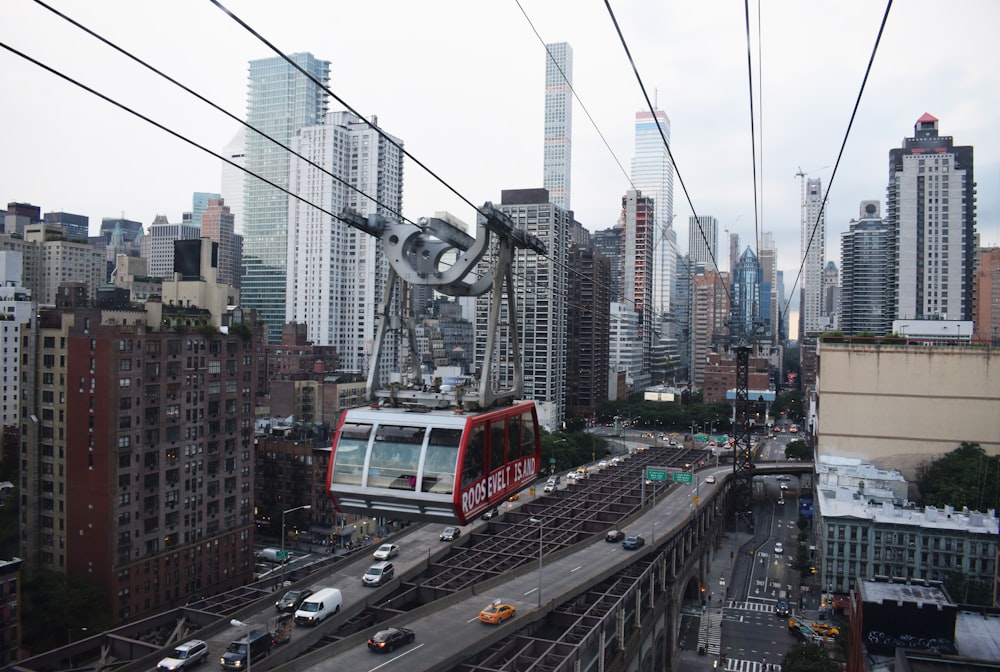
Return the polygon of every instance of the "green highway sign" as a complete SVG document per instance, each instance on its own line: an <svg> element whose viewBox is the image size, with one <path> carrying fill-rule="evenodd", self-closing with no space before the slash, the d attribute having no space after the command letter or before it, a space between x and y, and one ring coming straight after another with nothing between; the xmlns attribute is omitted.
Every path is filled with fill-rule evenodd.
<svg viewBox="0 0 1000 672"><path fill-rule="evenodd" d="M693 474L689 472L673 472L673 481L677 483L693 483Z"/></svg>
<svg viewBox="0 0 1000 672"><path fill-rule="evenodd" d="M289 551L278 551L276 554L276 559L279 561L287 561L289 556Z"/></svg>
<svg viewBox="0 0 1000 672"><path fill-rule="evenodd" d="M646 472L646 479L652 481L667 481L667 471L665 468L647 467Z"/></svg>

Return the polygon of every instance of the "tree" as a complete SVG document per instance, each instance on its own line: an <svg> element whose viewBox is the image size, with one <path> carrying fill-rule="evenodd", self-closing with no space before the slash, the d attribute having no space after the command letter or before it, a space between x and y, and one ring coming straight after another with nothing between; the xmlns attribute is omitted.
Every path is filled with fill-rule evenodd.
<svg viewBox="0 0 1000 672"><path fill-rule="evenodd" d="M837 672L838 666L834 660L830 659L825 649L818 644L810 642L799 642L794 645L784 657L781 668L783 672Z"/></svg>
<svg viewBox="0 0 1000 672"><path fill-rule="evenodd" d="M785 459L812 460L813 456L812 450L807 442L803 440L794 440L785 445Z"/></svg>
<svg viewBox="0 0 1000 672"><path fill-rule="evenodd" d="M1000 503L1000 494L997 483L1000 472L1000 456L989 456L977 442L962 442L960 446L948 454L921 466L918 470L917 484L924 504L942 508L948 504L960 510L964 505L974 510L997 508Z"/></svg>

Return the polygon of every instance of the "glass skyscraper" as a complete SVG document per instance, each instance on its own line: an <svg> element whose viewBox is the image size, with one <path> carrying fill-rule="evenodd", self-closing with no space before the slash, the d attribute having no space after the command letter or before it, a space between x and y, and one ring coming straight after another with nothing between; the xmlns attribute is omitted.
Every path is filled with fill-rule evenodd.
<svg viewBox="0 0 1000 672"><path fill-rule="evenodd" d="M267 324L268 342L277 343L285 320L287 239L289 198L284 192L251 175L244 180L244 247L243 260L245 268L241 295L244 306L256 309ZM329 61L319 60L309 53L290 54L290 59L324 85L322 89L281 57L254 60L249 62L247 122L254 128L286 146L299 129L321 123L326 113L327 95L324 89L329 79ZM260 134L249 131L246 139L245 166L254 174L284 188L288 188L290 157L288 152Z"/></svg>
<svg viewBox="0 0 1000 672"><path fill-rule="evenodd" d="M565 210L570 210L571 180L572 108L573 95L572 90L573 66L572 49L568 43L555 43L546 45L544 132L543 187L549 191L550 202Z"/></svg>

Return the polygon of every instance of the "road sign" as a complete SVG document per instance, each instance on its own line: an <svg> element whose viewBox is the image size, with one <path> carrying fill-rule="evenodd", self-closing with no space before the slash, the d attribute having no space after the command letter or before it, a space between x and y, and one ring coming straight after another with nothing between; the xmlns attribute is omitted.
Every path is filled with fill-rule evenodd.
<svg viewBox="0 0 1000 672"><path fill-rule="evenodd" d="M276 559L282 562L287 561L289 556L289 552L284 550L279 550L276 554Z"/></svg>
<svg viewBox="0 0 1000 672"><path fill-rule="evenodd" d="M654 467L646 467L646 479L652 481L667 481L667 472L666 468Z"/></svg>
<svg viewBox="0 0 1000 672"><path fill-rule="evenodd" d="M673 481L677 483L693 483L693 474L689 472L673 472Z"/></svg>

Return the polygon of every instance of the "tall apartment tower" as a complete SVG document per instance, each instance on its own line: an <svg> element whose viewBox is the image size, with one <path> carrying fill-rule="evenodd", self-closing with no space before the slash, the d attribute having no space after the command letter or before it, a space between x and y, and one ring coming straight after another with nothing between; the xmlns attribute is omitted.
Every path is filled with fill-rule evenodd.
<svg viewBox="0 0 1000 672"><path fill-rule="evenodd" d="M641 346L642 357L640 370L629 372L639 390L651 384L651 355L653 340L654 261L655 215L655 205L653 199L635 190L628 190L622 200L622 220L625 231L625 246L623 258L624 300L637 314L639 339Z"/></svg>
<svg viewBox="0 0 1000 672"><path fill-rule="evenodd" d="M286 281L289 196L261 180L252 178L244 180L244 244L243 259L245 274L242 284L243 302L249 308L254 308L267 324L268 342L278 343L286 310ZM329 79L329 61L319 60L310 53L296 53L288 57L313 77L309 79L281 57L253 60L249 64L247 120L249 125L286 146L301 128L318 125L325 116L327 104L326 86ZM247 133L245 159L248 171L281 187L289 187L289 154L258 133Z"/></svg>
<svg viewBox="0 0 1000 672"><path fill-rule="evenodd" d="M979 342L988 342L995 346L1000 345L1000 246L987 249L979 249L977 269L973 279L975 300L973 315L974 329L973 340Z"/></svg>
<svg viewBox="0 0 1000 672"><path fill-rule="evenodd" d="M388 268L379 240L293 198L289 204L288 231L287 301L284 319L306 325L312 341L317 345L335 345L344 369L367 373L366 345L374 341L376 330L374 307L382 300ZM402 209L403 159L400 140L380 133L351 112L328 113L324 124L302 128L291 144L293 150L342 179L336 180L296 156L291 157L290 189L312 203L321 203L328 212L339 213L348 207L364 215L377 214L397 220ZM383 363L391 369L394 354L384 351Z"/></svg>
<svg viewBox="0 0 1000 672"><path fill-rule="evenodd" d="M718 222L715 217L707 215L696 216L689 216L689 257L694 264L701 263L707 268L715 268L718 261Z"/></svg>
<svg viewBox="0 0 1000 672"><path fill-rule="evenodd" d="M823 278L825 247L825 212L822 207L824 198L821 179L815 178L807 178L800 172L802 183L800 232L800 246L802 262L802 272L800 318L801 329L799 336L820 334L824 328L823 307Z"/></svg>
<svg viewBox="0 0 1000 672"><path fill-rule="evenodd" d="M610 286L611 268L609 260L592 246L572 245L569 251L569 265L574 270L572 280L568 283L569 295L569 318L567 328L567 387L566 406L567 414L584 418L593 417L601 403L608 400L608 383L610 332Z"/></svg>
<svg viewBox="0 0 1000 672"><path fill-rule="evenodd" d="M720 273L712 268L694 276L692 290L692 334L691 381L694 389L704 389L706 365L709 353L713 348L715 334L728 334L727 323L730 316L730 304L726 286L729 281L728 273Z"/></svg>
<svg viewBox="0 0 1000 672"><path fill-rule="evenodd" d="M22 372L21 360L30 361L30 355L23 350L31 344L31 338L21 338L30 334L35 312L30 291L21 285L23 257L20 252L0 249L0 343L3 349L0 353L0 379L2 386L0 397L0 430L9 427L18 428L20 424L20 410L24 402L22 390L27 381L33 380L34 372L25 367ZM0 459L7 459L1 454Z"/></svg>
<svg viewBox="0 0 1000 672"><path fill-rule="evenodd" d="M217 283L211 262L213 242L204 240L179 245L179 275L164 283L163 302L149 301L140 309L125 300L100 308L68 305L40 310L31 364L35 374L28 408L32 421L22 420L21 543L27 565L95 581L105 602L94 606L118 623L246 584L253 578L254 404L258 347L263 331L226 309L226 287ZM217 330L225 322L229 332Z"/></svg>
<svg viewBox="0 0 1000 672"><path fill-rule="evenodd" d="M779 314L782 309L781 304L777 265L777 250L772 232L762 232L760 237L758 263L761 269L761 309L759 317L768 325L765 335L774 345L781 342Z"/></svg>
<svg viewBox="0 0 1000 672"><path fill-rule="evenodd" d="M572 109L573 54L571 46L567 43L546 44L545 71L544 148L543 171L543 187L548 190L550 202L566 211L570 210L571 183Z"/></svg>
<svg viewBox="0 0 1000 672"><path fill-rule="evenodd" d="M648 111L637 112L635 116L635 145L631 168L631 184L645 196L653 199L656 213L654 225L653 310L659 316L670 313L671 284L674 278L677 260L676 233L673 229L673 169L667 149L670 138L670 120L662 110L656 110L655 115Z"/></svg>
<svg viewBox="0 0 1000 672"><path fill-rule="evenodd" d="M624 302L624 283L623 278L625 243L625 231L623 226L619 225L614 227L594 232L591 239L593 246L605 257L609 260L611 272L610 285L610 299L614 302Z"/></svg>
<svg viewBox="0 0 1000 672"><path fill-rule="evenodd" d="M222 198L213 198L208 200L199 217L200 221L201 237L210 239L218 244L218 282L230 285L238 285L238 279L236 275L235 256L234 252L235 240L234 228L235 218Z"/></svg>
<svg viewBox="0 0 1000 672"><path fill-rule="evenodd" d="M887 190L887 220L894 233L894 267L896 272L895 319L937 319L972 320L972 284L975 244L976 206L973 146L955 146L952 136L939 136L937 118L925 113L915 124L914 137L904 138L902 147L889 151L889 182Z"/></svg>
<svg viewBox="0 0 1000 672"><path fill-rule="evenodd" d="M882 337L891 331L894 312L894 292L890 280L893 276L893 258L894 242L891 227L881 216L879 201L875 200L861 201L859 218L849 223L849 230L841 234L841 259L840 328L846 335L856 335L866 331Z"/></svg>
<svg viewBox="0 0 1000 672"><path fill-rule="evenodd" d="M839 271L835 262L831 260L825 265L823 276L823 304L824 328L827 330L837 329L839 324L839 312L840 286Z"/></svg>
<svg viewBox="0 0 1000 672"><path fill-rule="evenodd" d="M550 202L546 189L516 189L502 191L500 209L510 217L514 226L538 237L546 247L549 255L543 256L531 251L519 250L515 257L513 272L520 325L525 398L541 402L546 418L543 424L550 428L559 427L565 416L567 343L567 301L570 280L567 262L571 219L568 212ZM503 346L496 349L497 360L493 364L501 384L510 384L508 361ZM486 303L479 299L476 312L476 333L485 333L487 326ZM477 339L475 362L480 369L485 355L484 343ZM508 343L507 334L501 333L501 343Z"/></svg>

